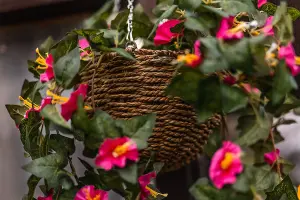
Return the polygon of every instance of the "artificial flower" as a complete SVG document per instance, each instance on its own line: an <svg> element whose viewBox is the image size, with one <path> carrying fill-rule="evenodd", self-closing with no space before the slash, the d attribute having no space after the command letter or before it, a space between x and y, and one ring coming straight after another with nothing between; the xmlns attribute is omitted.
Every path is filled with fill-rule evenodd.
<svg viewBox="0 0 300 200"><path fill-rule="evenodd" d="M90 48L90 45L87 39L85 38L81 39L79 41L80 52L80 56L82 60L87 60L92 56L91 51L89 48Z"/></svg>
<svg viewBox="0 0 300 200"><path fill-rule="evenodd" d="M108 200L108 192L103 190L97 189L92 185L88 185L83 187L76 193L74 200Z"/></svg>
<svg viewBox="0 0 300 200"><path fill-rule="evenodd" d="M139 155L137 147L137 144L131 139L127 137L120 137L118 138L109 138L105 139L101 146L100 146L98 154L95 161L95 164L100 167L107 171L111 170L114 166L116 166L120 168L124 168L126 164L126 160L130 160L135 162L138 161Z"/></svg>
<svg viewBox="0 0 300 200"><path fill-rule="evenodd" d="M264 154L264 158L265 162L269 164L271 166L276 162L279 157L280 150L278 149L274 150L276 151L269 152Z"/></svg>
<svg viewBox="0 0 300 200"><path fill-rule="evenodd" d="M231 17L223 18L221 21L219 29L217 33L216 37L220 39L227 40L240 39L244 37L244 35L243 31L246 26L247 25L243 22L233 28L234 22L234 17L230 16Z"/></svg>
<svg viewBox="0 0 300 200"><path fill-rule="evenodd" d="M38 48L35 50L39 57L36 59L36 63L37 63L40 65L36 68L39 69L45 70L45 72L41 74L40 75L40 81L43 82L47 82L53 79L54 77L53 65L54 61L52 54L47 54L47 57L45 58L41 55Z"/></svg>
<svg viewBox="0 0 300 200"><path fill-rule="evenodd" d="M31 99L27 98L28 99L24 99L20 96L19 95L19 99L23 102L24 106L28 108L28 110L26 110L24 117L26 120L28 117L30 112L40 112L46 105L51 104L52 100L51 98L47 97L43 99L42 100L41 104L40 106L32 102Z"/></svg>
<svg viewBox="0 0 300 200"><path fill-rule="evenodd" d="M199 40L197 40L194 44L194 54L187 53L186 55L179 55L177 59L178 62L183 62L188 66L192 68L194 68L198 66L202 61L202 58L200 50L200 45L201 45Z"/></svg>
<svg viewBox="0 0 300 200"><path fill-rule="evenodd" d="M297 189L297 196L299 200L300 200L300 184Z"/></svg>
<svg viewBox="0 0 300 200"><path fill-rule="evenodd" d="M245 83L241 84L241 85L243 89L246 93L251 94L259 95L261 92L258 88L253 87L249 84L248 83Z"/></svg>
<svg viewBox="0 0 300 200"><path fill-rule="evenodd" d="M262 5L263 5L267 3L267 0L258 0L258 4L257 5L259 9Z"/></svg>
<svg viewBox="0 0 300 200"><path fill-rule="evenodd" d="M242 152L240 147L237 145L229 141L225 141L220 149L216 151L212 158L212 159L209 170L209 175L211 180L215 186L219 189L224 188L222 187L226 184L232 184L236 182L236 175L242 172L243 168L243 166L240 157Z"/></svg>
<svg viewBox="0 0 300 200"><path fill-rule="evenodd" d="M53 189L51 189L47 197L38 197L38 199L36 200L53 200Z"/></svg>
<svg viewBox="0 0 300 200"><path fill-rule="evenodd" d="M231 75L225 75L223 79L223 82L228 85L234 85L237 81L235 77Z"/></svg>
<svg viewBox="0 0 300 200"><path fill-rule="evenodd" d="M170 29L174 27L183 21L175 19L170 19L172 20L163 20L158 26L157 31L156 29L156 34L154 38L154 43L156 46L169 43L174 38L179 37L180 33L172 33Z"/></svg>
<svg viewBox="0 0 300 200"><path fill-rule="evenodd" d="M263 28L262 27L262 32L267 36L272 36L274 35L273 24L272 26L273 18L275 17L271 16L269 17L268 17Z"/></svg>
<svg viewBox="0 0 300 200"><path fill-rule="evenodd" d="M59 96L55 94L48 90L46 94L50 97L52 98L52 103L55 104L61 104L61 114L63 118L67 121L70 119L71 119L72 115L77 109L77 101L79 96L82 96L83 98L87 98L86 97L88 86L87 84L80 84L78 88L73 92L71 93L70 98L64 97ZM86 109L90 109L89 107L85 107Z"/></svg>
<svg viewBox="0 0 300 200"><path fill-rule="evenodd" d="M150 172L150 173L140 176L138 179L139 184L141 189L140 198L142 200L146 200L150 194L152 196L155 198L159 195L166 197L167 197L167 194L162 194L158 192L155 191L148 186L151 182L152 179L156 177L156 173L154 172Z"/></svg>
<svg viewBox="0 0 300 200"><path fill-rule="evenodd" d="M300 67L297 65L300 65L300 58L296 56L294 49L291 43L290 43L286 46L280 47L278 54L278 56L280 59L284 59L291 72L292 75L295 76L299 74L300 72Z"/></svg>

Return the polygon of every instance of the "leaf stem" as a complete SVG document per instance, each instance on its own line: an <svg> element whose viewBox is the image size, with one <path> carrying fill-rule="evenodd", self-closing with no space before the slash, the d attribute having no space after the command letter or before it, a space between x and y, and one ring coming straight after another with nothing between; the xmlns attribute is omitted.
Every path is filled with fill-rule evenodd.
<svg viewBox="0 0 300 200"><path fill-rule="evenodd" d="M72 175L73 175L77 182L78 183L79 183L79 179L77 175L76 170L72 162L72 158L69 156L68 155L68 159L70 167L72 171Z"/></svg>

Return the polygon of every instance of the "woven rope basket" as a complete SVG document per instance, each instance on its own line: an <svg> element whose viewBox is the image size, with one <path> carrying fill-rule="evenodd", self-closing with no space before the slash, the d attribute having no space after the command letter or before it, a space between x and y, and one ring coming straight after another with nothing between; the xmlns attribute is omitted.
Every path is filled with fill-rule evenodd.
<svg viewBox="0 0 300 200"><path fill-rule="evenodd" d="M202 124L196 123L197 119L194 111L191 106L186 104L178 97L170 98L165 95L164 91L175 74L175 69L170 64L172 60L176 59L178 52L163 50L153 50L142 49L138 50L127 50L134 54L136 61L128 60L121 56L115 53L107 53L97 58L92 64L88 65L80 75L81 81L89 84L89 90L86 102L92 106L93 104L98 108L105 111L117 119L129 119L133 117L151 113L156 113L157 117L153 135L148 139L149 147L141 152L141 159L148 159L154 151L156 161L165 162L164 171L168 171L177 169L197 158L212 131L212 129L220 125L220 116L216 114Z"/></svg>

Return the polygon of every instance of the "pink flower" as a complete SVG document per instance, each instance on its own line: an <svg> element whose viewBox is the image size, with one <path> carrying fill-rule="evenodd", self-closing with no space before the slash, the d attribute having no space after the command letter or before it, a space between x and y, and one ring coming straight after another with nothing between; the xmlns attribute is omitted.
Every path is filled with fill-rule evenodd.
<svg viewBox="0 0 300 200"><path fill-rule="evenodd" d="M202 55L200 51L200 46L201 44L199 40L197 40L194 44L194 54L191 54L189 53L185 55L179 55L177 59L178 62L183 62L188 66L192 68L194 68L198 66L202 61Z"/></svg>
<svg viewBox="0 0 300 200"><path fill-rule="evenodd" d="M88 50L86 49L90 47L90 45L87 39L85 38L82 39L80 39L79 42L79 46L81 51L80 56L83 60L84 59L89 56L90 52L89 48Z"/></svg>
<svg viewBox="0 0 300 200"><path fill-rule="evenodd" d="M73 113L77 110L77 101L79 96L82 96L83 98L87 98L86 97L88 86L87 84L80 84L77 90L71 93L70 97L66 102L61 105L61 114L66 121L67 121L71 118Z"/></svg>
<svg viewBox="0 0 300 200"><path fill-rule="evenodd" d="M19 98L28 109L29 110L26 110L24 117L25 118L27 119L29 115L30 112L40 112L46 105L51 104L52 104L52 99L48 97L44 98L41 103L41 106L34 104L29 98L25 99L23 99L20 95Z"/></svg>
<svg viewBox="0 0 300 200"><path fill-rule="evenodd" d="M265 25L262 29L263 33L267 36L272 36L274 35L273 24L272 26L273 18L275 17L271 16L267 18Z"/></svg>
<svg viewBox="0 0 300 200"><path fill-rule="evenodd" d="M234 85L236 82L237 81L235 77L231 75L226 75L223 80L224 83L228 85Z"/></svg>
<svg viewBox="0 0 300 200"><path fill-rule="evenodd" d="M152 179L156 178L156 173L154 172L150 172L150 173L143 175L138 178L139 186L140 184L141 192L140 199L142 200L146 200L149 195L150 195L150 191L146 188L150 183Z"/></svg>
<svg viewBox="0 0 300 200"><path fill-rule="evenodd" d="M271 166L276 162L279 157L280 151L279 149L276 149L276 151L269 152L264 154L264 158L265 162L269 164Z"/></svg>
<svg viewBox="0 0 300 200"><path fill-rule="evenodd" d="M258 5L257 5L259 9L262 5L263 5L267 3L267 0L258 0Z"/></svg>
<svg viewBox="0 0 300 200"><path fill-rule="evenodd" d="M242 172L243 170L243 166L240 158L241 154L241 150L239 146L229 141L224 141L223 144L222 148L216 151L212 158L211 163L209 170L209 175L211 180L215 186L219 189L220 189L226 184L232 184L236 182L236 175Z"/></svg>
<svg viewBox="0 0 300 200"><path fill-rule="evenodd" d="M156 46L169 43L174 38L179 36L181 34L177 33L172 33L170 29L174 27L183 21L175 19L173 19L171 20L169 20L165 21L159 25L156 31L156 34L154 38L154 43Z"/></svg>
<svg viewBox="0 0 300 200"><path fill-rule="evenodd" d="M113 138L115 139L109 138L105 139L101 146L100 146L98 155L97 156L95 162L96 165L102 168L107 171L111 170L114 166L116 166L120 168L124 168L126 164L126 159L131 160L135 162L138 161L138 157L139 155L136 143L134 141L127 137L122 137L118 138Z"/></svg>
<svg viewBox="0 0 300 200"><path fill-rule="evenodd" d="M38 199L36 200L53 200L53 190L52 188L49 192L49 195L46 197L38 197Z"/></svg>
<svg viewBox="0 0 300 200"><path fill-rule="evenodd" d="M40 81L43 82L47 82L53 79L54 77L53 65L54 61L53 57L50 53L45 60L46 65L46 69L44 73L40 74Z"/></svg>
<svg viewBox="0 0 300 200"><path fill-rule="evenodd" d="M254 94L258 95L262 92L257 88L253 87L249 84L243 83L242 86L245 92L249 94Z"/></svg>
<svg viewBox="0 0 300 200"><path fill-rule="evenodd" d="M74 200L108 200L108 192L103 190L95 189L96 188L92 185L88 185L83 187L77 192L75 197Z"/></svg>
<svg viewBox="0 0 300 200"><path fill-rule="evenodd" d="M242 28L243 28L243 24L238 25L236 28L232 28L234 23L234 17L230 16L231 17L223 18L221 21L220 27L217 33L216 37L220 39L228 40L239 39L243 38L244 34Z"/></svg>
<svg viewBox="0 0 300 200"><path fill-rule="evenodd" d="M285 59L286 64L289 68L293 76L295 76L299 74L300 73L300 69L298 65L297 67L296 59L295 61L296 55L294 49L291 43L288 44L288 45L284 47L280 47L278 54L278 57L281 59Z"/></svg>

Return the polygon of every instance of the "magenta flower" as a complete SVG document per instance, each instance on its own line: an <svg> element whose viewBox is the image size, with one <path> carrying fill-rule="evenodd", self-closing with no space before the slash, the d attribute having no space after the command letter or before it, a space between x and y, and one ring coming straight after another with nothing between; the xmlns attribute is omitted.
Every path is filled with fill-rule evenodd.
<svg viewBox="0 0 300 200"><path fill-rule="evenodd" d="M39 112L47 105L52 103L52 99L48 97L44 98L41 103L41 106L38 105L33 103L29 98L25 99L23 99L20 95L19 98L22 102L23 101L24 106L28 108L28 110L26 110L24 117L25 118L27 119L29 115L30 112Z"/></svg>
<svg viewBox="0 0 300 200"><path fill-rule="evenodd" d="M113 138L115 139L109 138L105 139L101 146L100 146L98 154L95 161L95 164L100 167L107 171L111 170L114 166L116 166L120 168L124 168L126 164L126 160L130 160L135 162L138 161L139 154L138 151L136 143L134 141L127 137L121 137L119 138Z"/></svg>
<svg viewBox="0 0 300 200"><path fill-rule="evenodd" d="M83 60L84 59L89 56L90 52L90 49L87 49L91 46L90 45L87 39L85 38L81 39L79 41L80 52L81 50L80 56Z"/></svg>
<svg viewBox="0 0 300 200"><path fill-rule="evenodd" d="M224 141L223 143L223 147L216 151L212 158L211 163L209 170L209 175L211 180L215 186L219 189L224 188L222 187L226 184L232 184L236 182L236 175L242 172L243 170L243 166L240 158L241 154L241 150L239 146L229 141Z"/></svg>
<svg viewBox="0 0 300 200"><path fill-rule="evenodd" d="M224 83L228 85L234 85L236 82L237 81L235 77L231 75L226 75L223 80Z"/></svg>
<svg viewBox="0 0 300 200"><path fill-rule="evenodd" d="M244 37L244 34L242 29L243 25L243 24L238 25L237 27L233 28L234 21L234 17L230 16L231 17L223 18L221 21L219 29L216 36L217 38L227 40L240 39Z"/></svg>
<svg viewBox="0 0 300 200"><path fill-rule="evenodd" d="M95 189L96 188L92 185L88 185L83 187L77 192L75 197L74 200L108 200L108 192L103 190Z"/></svg>
<svg viewBox="0 0 300 200"><path fill-rule="evenodd" d="M265 162L269 164L271 166L276 162L279 157L280 151L279 149L276 149L276 151L269 152L264 154L264 158Z"/></svg>
<svg viewBox="0 0 300 200"><path fill-rule="evenodd" d="M45 68L45 72L41 74L40 75L40 81L43 82L47 82L53 79L54 77L53 65L54 61L53 57L50 53L45 60L46 65Z"/></svg>
<svg viewBox="0 0 300 200"><path fill-rule="evenodd" d="M199 40L197 40L194 44L194 54L191 54L189 53L185 55L179 55L177 59L178 62L183 62L188 66L192 68L194 68L201 64L202 60L202 55L200 51L200 46L201 44Z"/></svg>
<svg viewBox="0 0 300 200"><path fill-rule="evenodd" d="M140 199L142 200L146 200L149 195L151 194L149 190L147 189L147 185L149 185L152 179L156 178L156 173L154 172L150 172L150 173L143 175L138 178L139 186L140 184L141 192Z"/></svg>
<svg viewBox="0 0 300 200"><path fill-rule="evenodd" d="M263 5L267 3L267 0L258 0L258 4L257 5L259 9L262 5Z"/></svg>
<svg viewBox="0 0 300 200"><path fill-rule="evenodd" d="M174 27L183 21L175 19L174 19L171 20L163 21L158 27L156 31L156 34L154 38L154 43L156 46L169 43L174 38L179 36L181 34L177 33L172 33L170 29Z"/></svg>
<svg viewBox="0 0 300 200"><path fill-rule="evenodd" d="M66 121L67 121L71 118L73 113L77 110L77 101L79 96L82 96L83 98L87 98L86 97L88 86L87 84L80 84L77 90L71 93L70 97L65 103L61 104L61 114Z"/></svg>
<svg viewBox="0 0 300 200"><path fill-rule="evenodd" d="M262 29L263 33L267 36L272 36L274 35L273 24L272 26L273 18L275 17L271 16L267 18L265 25Z"/></svg>
<svg viewBox="0 0 300 200"><path fill-rule="evenodd" d="M295 76L299 74L300 73L300 69L296 62L296 55L293 47L291 43L288 44L288 45L284 47L280 47L278 54L278 57L281 59L285 59L286 64L289 68L290 70L292 75Z"/></svg>

